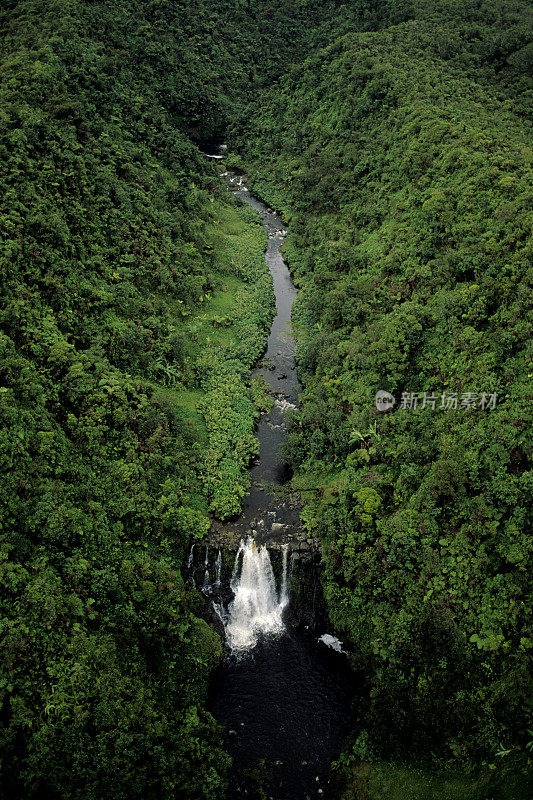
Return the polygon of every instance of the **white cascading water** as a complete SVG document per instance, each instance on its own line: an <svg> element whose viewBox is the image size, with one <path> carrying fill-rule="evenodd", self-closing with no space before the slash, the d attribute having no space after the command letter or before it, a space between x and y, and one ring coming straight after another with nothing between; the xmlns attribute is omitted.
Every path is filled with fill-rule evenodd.
<svg viewBox="0 0 533 800"><path fill-rule="evenodd" d="M249 537L246 542L242 541L236 556L231 584L235 596L229 607L227 617L224 621L228 646L234 651L243 651L252 648L256 643L261 633L278 633L284 630L282 615L288 601L287 566L287 546L283 550L283 571L279 596L276 587L275 579L269 554L265 545L258 546L253 538ZM239 562L242 557L242 564L239 576Z"/></svg>
<svg viewBox="0 0 533 800"><path fill-rule="evenodd" d="M215 586L220 588L221 584L222 558L221 549L219 546L216 562L216 571Z"/></svg>
<svg viewBox="0 0 533 800"><path fill-rule="evenodd" d="M288 544L284 544L282 547L282 575L280 593L280 605L284 608L287 606L289 598L288 581L287 577L288 557Z"/></svg>

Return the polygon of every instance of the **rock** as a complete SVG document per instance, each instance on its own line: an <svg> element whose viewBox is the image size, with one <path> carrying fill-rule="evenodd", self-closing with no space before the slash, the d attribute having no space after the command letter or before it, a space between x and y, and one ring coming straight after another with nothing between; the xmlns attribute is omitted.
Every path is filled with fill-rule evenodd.
<svg viewBox="0 0 533 800"><path fill-rule="evenodd" d="M343 653L347 652L342 648L342 643L338 638L333 636L329 634L324 634L318 638L318 641L323 643L328 647L340 653Z"/></svg>

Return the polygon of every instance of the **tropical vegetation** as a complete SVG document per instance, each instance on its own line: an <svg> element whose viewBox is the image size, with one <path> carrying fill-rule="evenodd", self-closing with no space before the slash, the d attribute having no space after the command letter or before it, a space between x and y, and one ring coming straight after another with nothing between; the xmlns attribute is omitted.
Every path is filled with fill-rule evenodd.
<svg viewBox="0 0 533 800"><path fill-rule="evenodd" d="M228 757L205 701L209 676L222 654L221 638L199 617L201 599L180 573L184 555L215 518L237 515L250 482L247 468L256 451L254 424L269 400L249 371L263 351L274 310L274 295L263 255L266 237L256 215L233 198L200 148L228 137L230 165L248 172L256 192L285 214L289 229L284 251L300 293L293 314L303 395L285 446L306 527L322 539L323 586L332 624L349 651L354 670L366 676L368 698L337 769L339 796L352 797L363 779L360 766L386 759L482 774L478 797L496 797L510 774L525 798L531 754L531 407L531 3L517 0L356 0L350 3L308 0L111 0L104 2L9 0L0 8L0 420L0 788L5 798L219 798L225 794ZM403 772L384 766L361 791L380 793ZM394 409L380 412L373 401L379 389L394 395ZM425 777L412 797L439 790Z"/></svg>

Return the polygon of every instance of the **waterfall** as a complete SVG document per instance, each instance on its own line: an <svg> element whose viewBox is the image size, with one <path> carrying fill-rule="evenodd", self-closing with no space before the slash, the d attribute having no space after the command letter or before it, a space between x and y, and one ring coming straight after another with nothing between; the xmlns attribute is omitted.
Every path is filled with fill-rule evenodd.
<svg viewBox="0 0 533 800"><path fill-rule="evenodd" d="M188 559L187 565L189 570L191 568L193 564L194 554L194 549L195 545L193 542L191 549Z"/></svg>
<svg viewBox="0 0 533 800"><path fill-rule="evenodd" d="M230 586L233 592L236 592L237 581L239 562L239 558L243 552L245 547L243 539L241 540L240 545L235 558L234 565L230 582Z"/></svg>
<svg viewBox="0 0 533 800"><path fill-rule="evenodd" d="M286 570L286 551L284 551L284 579L279 600L277 592L275 579L269 554L265 545L259 546L251 536L246 542L242 541L236 556L231 585L235 596L229 607L226 628L227 643L233 651L242 651L252 648L256 643L261 633L277 633L284 630L282 615L286 602L287 591ZM238 575L241 556L242 560L240 575Z"/></svg>
<svg viewBox="0 0 533 800"><path fill-rule="evenodd" d="M221 549L219 546L216 562L216 573L215 586L220 588L221 584L221 580L222 558Z"/></svg>
<svg viewBox="0 0 533 800"><path fill-rule="evenodd" d="M282 608L286 607L289 599L287 575L288 559L288 544L283 544L282 549L282 574L279 603Z"/></svg>
<svg viewBox="0 0 533 800"><path fill-rule="evenodd" d="M209 545L206 545L205 561L204 562L206 567L208 566L209 560L208 558L209 554Z"/></svg>
<svg viewBox="0 0 533 800"><path fill-rule="evenodd" d="M202 586L202 592L207 593L205 592L209 592L211 588L210 583L210 579L209 570L206 568L204 576L204 582Z"/></svg>
<svg viewBox="0 0 533 800"><path fill-rule="evenodd" d="M215 612L225 627L227 622L227 613L222 602L212 601L212 605Z"/></svg>

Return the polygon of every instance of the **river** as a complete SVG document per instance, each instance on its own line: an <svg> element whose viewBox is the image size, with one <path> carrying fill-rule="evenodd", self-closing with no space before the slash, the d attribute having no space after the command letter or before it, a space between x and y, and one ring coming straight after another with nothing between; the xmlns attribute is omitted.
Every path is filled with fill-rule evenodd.
<svg viewBox="0 0 533 800"><path fill-rule="evenodd" d="M260 418L257 434L261 450L252 471L252 486L239 518L229 524L243 539L239 552L224 553L225 558L233 561L232 577L221 575L221 550L197 546L191 556L191 568L203 590L224 623L226 634L226 657L212 679L209 708L224 730L224 743L233 760L230 776L233 797L269 797L275 800L301 800L327 797L329 765L339 754L352 717L353 678L345 656L318 640L326 631L314 626L312 614L308 626L291 612L290 582L295 573L311 568L303 561L295 561L292 552L298 539L298 509L280 493L265 491L265 483L283 485L290 475L279 452L287 427L287 416L296 406L300 388L296 372L294 340L290 332L291 308L297 293L280 250L285 232L282 218L250 193L239 176L226 175L238 197L258 211L269 239L265 257L272 276L277 305L265 355L253 375L263 377L274 399L272 410Z"/></svg>

